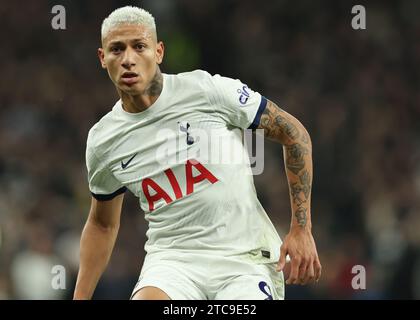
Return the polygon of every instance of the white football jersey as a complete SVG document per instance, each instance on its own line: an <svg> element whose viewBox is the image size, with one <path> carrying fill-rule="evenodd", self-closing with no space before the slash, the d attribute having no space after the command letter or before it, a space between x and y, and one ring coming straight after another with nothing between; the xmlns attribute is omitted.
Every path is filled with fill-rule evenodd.
<svg viewBox="0 0 420 320"><path fill-rule="evenodd" d="M187 251L239 257L265 263L278 260L281 241L277 232L257 198L249 161L236 161L249 157L243 142L242 129L257 127L267 102L265 98L239 81L217 75L213 76L203 70L177 74L163 74L163 89L157 100L143 112L129 113L123 109L121 100L116 103L112 110L93 126L88 135L86 157L90 191L97 200L111 199L128 189L137 196L149 225L145 249L148 255L161 252L178 254Z"/></svg>

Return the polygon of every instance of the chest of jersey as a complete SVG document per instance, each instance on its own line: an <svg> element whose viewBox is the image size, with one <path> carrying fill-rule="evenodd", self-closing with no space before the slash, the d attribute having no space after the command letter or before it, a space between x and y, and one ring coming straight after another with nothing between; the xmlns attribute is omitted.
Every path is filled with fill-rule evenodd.
<svg viewBox="0 0 420 320"><path fill-rule="evenodd" d="M149 212L162 208L185 197L209 187L216 183L229 181L229 166L233 163L242 161L246 155L242 142L242 135L239 129L228 128L223 122L219 121L215 115L197 110L190 112L168 110L160 116L149 120L145 119L142 123L134 123L128 125L123 136L110 152L110 169L114 176L133 193L139 197L141 206L144 211Z"/></svg>

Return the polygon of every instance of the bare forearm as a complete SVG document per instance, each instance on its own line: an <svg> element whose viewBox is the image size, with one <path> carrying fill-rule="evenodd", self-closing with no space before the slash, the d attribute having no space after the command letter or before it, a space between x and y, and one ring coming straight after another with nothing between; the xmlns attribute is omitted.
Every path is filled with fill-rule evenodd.
<svg viewBox="0 0 420 320"><path fill-rule="evenodd" d="M88 219L81 236L80 249L80 266L74 295L74 299L90 299L92 296L99 279L106 267L109 261L115 242L118 232L118 227L112 228L105 228L95 223Z"/></svg>
<svg viewBox="0 0 420 320"><path fill-rule="evenodd" d="M291 264L290 275L287 280L286 284L304 284L312 282L314 280L318 281L321 275L321 266L317 252L315 242L311 230L310 198L313 173L312 160L312 145L308 132L298 120L280 108L272 102L268 100L266 108L261 118L259 128L264 130L264 135L268 138L282 144L283 148L287 179L289 186L291 206L292 210L291 229L285 237L280 250L280 257L277 269L279 271L283 270L286 264L286 256L289 255L291 259Z"/></svg>
<svg viewBox="0 0 420 320"><path fill-rule="evenodd" d="M291 205L293 216L291 220L291 228L297 227L311 229L311 187L313 174L312 159L312 148L309 136L304 128L302 126L300 132L302 137L307 137L307 139L297 138L292 144L284 145L283 148L287 179L288 180Z"/></svg>
<svg viewBox="0 0 420 320"><path fill-rule="evenodd" d="M260 128L264 128L264 133L266 137L283 145L284 158L286 170L286 174L289 186L292 213L291 228L311 229L310 204L311 189L313 173L312 162L312 144L308 132L298 120L280 108L272 102L268 101L266 109L261 118Z"/></svg>

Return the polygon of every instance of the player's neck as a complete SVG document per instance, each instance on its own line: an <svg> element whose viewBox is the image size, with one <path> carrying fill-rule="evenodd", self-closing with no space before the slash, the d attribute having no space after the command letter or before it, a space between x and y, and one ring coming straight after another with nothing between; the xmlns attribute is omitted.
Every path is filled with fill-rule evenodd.
<svg viewBox="0 0 420 320"><path fill-rule="evenodd" d="M150 84L142 94L136 95L130 95L120 91L119 92L122 101L122 105L125 111L132 113L136 113L141 112L145 110L149 107L157 100L160 95L162 91L163 85L163 76L158 67L156 73Z"/></svg>

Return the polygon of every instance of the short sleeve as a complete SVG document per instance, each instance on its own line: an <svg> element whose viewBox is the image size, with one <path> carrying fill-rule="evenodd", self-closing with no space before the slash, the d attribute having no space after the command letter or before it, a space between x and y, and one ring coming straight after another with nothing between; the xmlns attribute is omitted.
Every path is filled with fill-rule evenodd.
<svg viewBox="0 0 420 320"><path fill-rule="evenodd" d="M86 163L88 175L88 179L89 187L91 193L94 198L100 201L110 200L127 190L126 187L121 185L121 184L115 177L106 165L103 160L100 160L95 153L95 150L92 144L91 137L89 136L87 141L86 154Z"/></svg>
<svg viewBox="0 0 420 320"><path fill-rule="evenodd" d="M244 129L247 128L254 129L258 127L262 113L264 112L267 102L266 98L259 93L254 91L241 81L218 75L213 75L209 80L211 88L207 91L209 96L210 103L214 106L216 112L220 114L225 121L231 125Z"/></svg>

